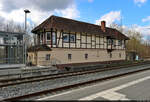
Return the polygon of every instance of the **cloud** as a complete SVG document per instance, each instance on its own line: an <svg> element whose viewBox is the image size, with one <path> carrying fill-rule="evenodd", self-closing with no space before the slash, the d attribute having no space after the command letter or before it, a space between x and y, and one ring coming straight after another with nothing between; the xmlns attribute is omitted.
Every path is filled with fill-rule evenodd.
<svg viewBox="0 0 150 102"><path fill-rule="evenodd" d="M140 7L142 7L140 6L148 1L146 0L134 0L134 3L138 5Z"/></svg>
<svg viewBox="0 0 150 102"><path fill-rule="evenodd" d="M100 19L96 20L96 24L99 25L100 25L100 21L101 21L105 20L106 22L107 27L108 26L116 21L120 21L121 19L121 11L112 11L102 16Z"/></svg>
<svg viewBox="0 0 150 102"><path fill-rule="evenodd" d="M55 10L56 14L57 12L58 14L63 16L64 17L69 18L73 18L74 19L80 17L79 14L80 16L80 12L77 10L76 5L71 5L71 6L64 10Z"/></svg>
<svg viewBox="0 0 150 102"><path fill-rule="evenodd" d="M141 34L143 38L142 37L143 41L146 41L149 37L150 39L150 26L142 26L135 24L134 23L131 27L123 25L123 33L126 34L127 34L127 33L129 30L134 31L141 33Z"/></svg>
<svg viewBox="0 0 150 102"><path fill-rule="evenodd" d="M142 19L142 22L145 22L150 21L150 16L147 17Z"/></svg>
<svg viewBox="0 0 150 102"><path fill-rule="evenodd" d="M74 0L1 0L1 3L3 7L2 10L6 12L10 12L14 10L20 9L21 8L25 8L23 9L27 8L31 9L32 8L39 10L46 11L52 11L56 9L64 9L68 7L68 5L73 4Z"/></svg>
<svg viewBox="0 0 150 102"><path fill-rule="evenodd" d="M54 14L57 15L70 18L75 18L79 17L80 12L78 11L76 7L75 0L0 0L0 17L5 18L7 20L12 20L19 23L24 23L24 12L23 12L26 8L30 10L31 12L32 13L28 14L28 23L34 22L36 25L41 23L43 21L50 16Z"/></svg>
<svg viewBox="0 0 150 102"><path fill-rule="evenodd" d="M150 26L142 26L134 24L132 27L133 29L139 32L144 36L150 36Z"/></svg>

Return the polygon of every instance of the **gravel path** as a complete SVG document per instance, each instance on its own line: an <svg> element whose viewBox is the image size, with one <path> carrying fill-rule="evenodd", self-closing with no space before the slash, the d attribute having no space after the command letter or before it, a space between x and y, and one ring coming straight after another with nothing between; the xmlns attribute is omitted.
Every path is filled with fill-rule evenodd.
<svg viewBox="0 0 150 102"><path fill-rule="evenodd" d="M4 100L3 99L12 97L24 95L26 94L38 92L44 90L51 89L64 86L73 84L87 81L101 78L110 76L119 74L133 71L141 69L145 69L149 67L148 65L142 65L140 66L132 67L123 69L119 69L113 70L102 72L94 73L83 75L74 76L63 78L56 79L50 80L46 80L38 82L29 83L17 85L15 85L7 87L0 88L0 100Z"/></svg>

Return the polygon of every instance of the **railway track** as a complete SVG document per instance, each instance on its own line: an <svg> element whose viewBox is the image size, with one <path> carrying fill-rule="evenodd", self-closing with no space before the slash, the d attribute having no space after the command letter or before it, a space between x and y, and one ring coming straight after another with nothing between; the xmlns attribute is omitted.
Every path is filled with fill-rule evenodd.
<svg viewBox="0 0 150 102"><path fill-rule="evenodd" d="M147 63L136 63L129 65L124 65L117 67L111 67L107 68L106 66L106 68L96 69L97 70L83 71L73 72L61 74L49 75L45 75L34 77L19 78L9 79L4 80L0 80L0 88L5 87L11 86L13 85L17 85L21 84L34 82L47 80L51 80L55 79L68 77L73 76L81 75L86 74L95 73L104 71L113 70L124 68L128 68L129 67L141 65L145 64L149 64L149 62Z"/></svg>
<svg viewBox="0 0 150 102"><path fill-rule="evenodd" d="M67 89L74 88L80 86L89 84L94 83L101 81L105 81L106 80L115 78L124 76L136 73L147 70L150 70L149 68L145 69L142 69L134 71L121 74L119 74L115 75L102 78L96 79L97 80L92 80L88 81L75 84L71 85L69 85L65 86L52 89L42 91L38 92L25 95L14 97L5 99L2 101L7 101L22 100L28 98L34 97L42 95L44 95L55 92Z"/></svg>
<svg viewBox="0 0 150 102"><path fill-rule="evenodd" d="M136 63L129 65L125 65L117 67L103 68L95 70L86 71L82 71L67 73L61 74L49 75L45 75L34 77L19 78L9 79L4 80L0 80L0 88L3 87L7 87L7 86L20 84L33 82L46 80L50 80L58 78L73 76L85 74L94 73L103 71L112 70L123 68L128 67L136 66L146 64L144 63Z"/></svg>

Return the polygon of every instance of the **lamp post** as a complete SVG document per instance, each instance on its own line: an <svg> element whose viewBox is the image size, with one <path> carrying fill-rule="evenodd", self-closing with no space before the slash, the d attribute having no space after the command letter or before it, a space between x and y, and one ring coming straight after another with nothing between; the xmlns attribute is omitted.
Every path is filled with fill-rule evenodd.
<svg viewBox="0 0 150 102"><path fill-rule="evenodd" d="M25 12L25 36L27 34L27 14L31 12L28 9L25 9L24 12ZM24 57L25 57L24 59L24 62L26 66L26 40L24 39ZM25 37L24 37L25 38Z"/></svg>
<svg viewBox="0 0 150 102"><path fill-rule="evenodd" d="M26 35L27 25L27 14L31 12L27 9L24 10L25 14L25 33Z"/></svg>

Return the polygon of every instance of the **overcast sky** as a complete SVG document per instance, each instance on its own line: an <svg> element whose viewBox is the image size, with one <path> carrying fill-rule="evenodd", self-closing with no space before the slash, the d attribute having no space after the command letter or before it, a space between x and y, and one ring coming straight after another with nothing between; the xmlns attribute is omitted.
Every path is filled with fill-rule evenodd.
<svg viewBox="0 0 150 102"><path fill-rule="evenodd" d="M112 23L116 22L117 23L121 24L125 27L131 27L131 25L138 31L140 31L145 37L149 35L150 37L150 29L146 29L150 27L150 8L149 10L150 1L148 0L0 0L0 22L6 22L9 20L13 20L18 23L24 23L24 14L23 10L28 8L31 12L28 16L28 24L39 24L47 18L52 15L55 15L74 19L78 20L95 24L99 24L101 20L106 20L108 26Z"/></svg>

